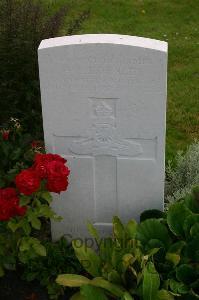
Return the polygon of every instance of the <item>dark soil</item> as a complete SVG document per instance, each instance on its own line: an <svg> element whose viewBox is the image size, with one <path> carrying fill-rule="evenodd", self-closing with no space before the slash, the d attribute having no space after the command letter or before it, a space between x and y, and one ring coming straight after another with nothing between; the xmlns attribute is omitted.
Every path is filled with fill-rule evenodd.
<svg viewBox="0 0 199 300"><path fill-rule="evenodd" d="M47 294L45 290L41 288L39 284L36 282L27 283L27 282L20 279L20 276L17 276L17 274L18 273L10 271L12 272L7 272L6 276L3 277L0 281L0 300L45 300L49 299Z"/></svg>
<svg viewBox="0 0 199 300"><path fill-rule="evenodd" d="M4 277L0 279L0 300L49 300L48 294L44 288L40 286L39 282L35 281L29 283L25 281L23 281L17 273L18 272L11 271L9 272L5 272L7 273ZM71 297L68 295L64 295L59 298L59 300L67 300Z"/></svg>

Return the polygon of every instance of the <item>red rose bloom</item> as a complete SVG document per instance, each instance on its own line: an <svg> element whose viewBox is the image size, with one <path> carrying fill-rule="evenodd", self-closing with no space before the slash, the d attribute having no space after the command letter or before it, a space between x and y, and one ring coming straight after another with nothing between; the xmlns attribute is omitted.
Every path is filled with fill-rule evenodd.
<svg viewBox="0 0 199 300"><path fill-rule="evenodd" d="M59 177L61 178L54 178L50 179L50 178L48 179L47 184L46 186L49 192L60 193L62 191L66 191L68 186L68 182L67 178Z"/></svg>
<svg viewBox="0 0 199 300"><path fill-rule="evenodd" d="M2 199L0 199L0 221L5 221L9 220L12 216L12 207L11 207L9 202Z"/></svg>
<svg viewBox="0 0 199 300"><path fill-rule="evenodd" d="M26 213L27 209L27 207L25 206L20 207L22 206L16 206L15 210L16 214L17 215L22 216Z"/></svg>
<svg viewBox="0 0 199 300"><path fill-rule="evenodd" d="M68 178L67 178L70 173L70 171L62 162L58 161L51 161L53 162L49 162L47 166L47 188L50 192L54 192L59 193L66 190L68 186Z"/></svg>
<svg viewBox="0 0 199 300"><path fill-rule="evenodd" d="M8 140L10 131L8 130L3 130L2 132L2 136L4 140Z"/></svg>
<svg viewBox="0 0 199 300"><path fill-rule="evenodd" d="M63 165L66 161L66 160L60 156L56 154L36 154L35 159L34 168L37 173L41 179L43 179L47 177L47 167L48 163L54 161L58 161L62 163Z"/></svg>
<svg viewBox="0 0 199 300"><path fill-rule="evenodd" d="M41 179L45 179L47 180L47 184L46 186L49 191L59 193L66 190L68 185L68 178L67 178L70 172L70 170L65 166L66 160L59 155L57 154L40 154L40 153L35 156L35 162L33 167L35 171Z"/></svg>
<svg viewBox="0 0 199 300"><path fill-rule="evenodd" d="M25 214L27 209L25 206L21 207L19 205L19 199L14 188L3 188L5 189L0 189L0 221L7 221L11 218L16 216L19 215L21 216Z"/></svg>
<svg viewBox="0 0 199 300"><path fill-rule="evenodd" d="M70 173L70 171L62 162L58 161L52 161L47 164L47 178L51 177L55 177L62 176L67 177Z"/></svg>
<svg viewBox="0 0 199 300"><path fill-rule="evenodd" d="M26 169L28 170L24 170L16 176L15 180L17 188L19 189L20 193L22 193L25 195L30 195L38 190L40 186L40 180L37 174L34 170L30 169Z"/></svg>
<svg viewBox="0 0 199 300"><path fill-rule="evenodd" d="M17 194L15 189L13 188L3 188L5 189L0 189L0 199L4 199L9 200L13 198L17 197Z"/></svg>

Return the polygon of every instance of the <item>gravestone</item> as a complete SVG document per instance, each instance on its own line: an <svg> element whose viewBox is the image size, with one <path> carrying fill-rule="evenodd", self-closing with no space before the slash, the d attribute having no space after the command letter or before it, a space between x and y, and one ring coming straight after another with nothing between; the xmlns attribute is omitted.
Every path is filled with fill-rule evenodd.
<svg viewBox="0 0 199 300"><path fill-rule="evenodd" d="M167 68L167 43L160 41L137 37L103 34L96 35L83 35L55 38L42 41L39 48L39 58L40 80L45 140L46 148L48 152L60 154L66 158L71 171L68 190L60 195L54 195L53 207L56 212L64 218L60 223L52 223L52 235L55 240L64 234L69 237L87 237L86 221L90 220L104 236L111 231L111 223L113 215L119 215L124 222L132 218L139 219L139 214L146 209L163 209L164 187L165 133Z"/></svg>

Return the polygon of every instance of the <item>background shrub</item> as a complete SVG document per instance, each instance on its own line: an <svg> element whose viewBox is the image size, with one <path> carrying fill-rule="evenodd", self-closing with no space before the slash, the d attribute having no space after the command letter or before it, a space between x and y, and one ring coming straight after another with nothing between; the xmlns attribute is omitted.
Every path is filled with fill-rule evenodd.
<svg viewBox="0 0 199 300"><path fill-rule="evenodd" d="M199 183L199 141L196 141L194 144L190 145L185 153L181 152L177 152L175 163L175 167L173 167L172 162L169 163L166 170L167 175L166 186L166 202L172 202L180 199L190 192L193 186Z"/></svg>
<svg viewBox="0 0 199 300"><path fill-rule="evenodd" d="M37 53L37 49L42 39L57 36L65 21L66 16L69 16L70 7L66 4L58 5L52 2L48 6L44 0L0 0L0 18L1 22L0 27L0 104L1 108L0 117L0 124L4 124L10 117L15 117L19 118L27 129L34 137L39 138L43 136L42 127L42 119L40 98L38 70ZM88 11L81 13L70 22L68 28L64 34L73 34L81 25L82 21L88 16Z"/></svg>

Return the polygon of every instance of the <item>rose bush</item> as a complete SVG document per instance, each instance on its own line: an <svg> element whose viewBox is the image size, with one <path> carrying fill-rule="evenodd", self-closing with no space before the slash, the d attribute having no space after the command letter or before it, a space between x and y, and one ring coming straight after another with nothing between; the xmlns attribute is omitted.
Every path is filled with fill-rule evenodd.
<svg viewBox="0 0 199 300"><path fill-rule="evenodd" d="M4 269L10 268L15 268L17 262L27 263L28 260L38 256L45 256L47 252L39 239L35 237L34 231L42 230L42 225L47 219L60 220L60 217L55 214L49 205L52 200L51 192L59 193L66 190L68 186L68 178L70 171L66 164L66 160L57 154L52 154L36 153L31 166L25 169L20 170L11 184L13 186L0 188L0 230L1 234L0 243L0 275L4 275Z"/></svg>
<svg viewBox="0 0 199 300"><path fill-rule="evenodd" d="M36 153L45 153L43 141L33 140L31 136L23 127L19 120L12 117L5 125L5 126L0 129L0 158L1 156L0 165L0 188L4 188L10 186L14 186L14 182L16 175L20 173L21 170L27 169L32 166L34 157Z"/></svg>

